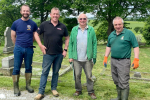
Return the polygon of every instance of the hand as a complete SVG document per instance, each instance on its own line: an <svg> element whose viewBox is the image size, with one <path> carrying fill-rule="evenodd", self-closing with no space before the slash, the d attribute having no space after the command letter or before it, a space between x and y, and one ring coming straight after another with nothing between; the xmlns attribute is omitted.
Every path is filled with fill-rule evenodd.
<svg viewBox="0 0 150 100"><path fill-rule="evenodd" d="M68 52L63 50L63 53L62 54L64 58L66 57L67 53Z"/></svg>
<svg viewBox="0 0 150 100"><path fill-rule="evenodd" d="M132 65L133 69L135 69L139 67L139 59L138 58L134 58Z"/></svg>
<svg viewBox="0 0 150 100"><path fill-rule="evenodd" d="M93 62L95 65L96 61L96 58L93 58Z"/></svg>
<svg viewBox="0 0 150 100"><path fill-rule="evenodd" d="M73 59L69 59L69 60L70 65L73 61Z"/></svg>
<svg viewBox="0 0 150 100"><path fill-rule="evenodd" d="M39 46L41 50L43 53L43 55L46 54L46 50L47 48L43 45L41 45Z"/></svg>
<svg viewBox="0 0 150 100"><path fill-rule="evenodd" d="M109 57L104 56L103 64L106 68L107 66L107 58Z"/></svg>

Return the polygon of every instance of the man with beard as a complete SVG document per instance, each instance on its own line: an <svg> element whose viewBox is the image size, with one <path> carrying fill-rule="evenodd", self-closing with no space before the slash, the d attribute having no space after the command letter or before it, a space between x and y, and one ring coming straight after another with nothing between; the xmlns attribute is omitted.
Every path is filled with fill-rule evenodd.
<svg viewBox="0 0 150 100"><path fill-rule="evenodd" d="M26 89L27 89L29 93L33 93L34 91L30 86L31 82L32 72L32 65L31 67L33 54L34 53L33 48L33 36L34 36L36 40L40 40L38 36L37 30L37 26L35 22L30 19L29 18L30 13L30 9L28 5L22 5L20 9L20 12L22 16L21 18L13 22L13 23L11 27L11 37L12 41L14 44L15 45L14 50L14 67L12 75L14 90L14 94L15 96L19 96L21 94L19 90L19 83L20 70L22 63L22 62L24 58L25 67L25 71L26 85ZM38 41L38 45L40 42L41 41ZM39 46L42 47L42 46L43 45Z"/></svg>

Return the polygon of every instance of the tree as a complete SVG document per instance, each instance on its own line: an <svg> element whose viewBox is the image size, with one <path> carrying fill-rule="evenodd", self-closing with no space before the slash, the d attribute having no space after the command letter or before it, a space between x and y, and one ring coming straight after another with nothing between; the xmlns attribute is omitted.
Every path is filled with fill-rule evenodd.
<svg viewBox="0 0 150 100"><path fill-rule="evenodd" d="M143 34L144 39L145 39L147 44L150 44L150 17L149 17L146 22L144 26L142 34Z"/></svg>
<svg viewBox="0 0 150 100"><path fill-rule="evenodd" d="M0 13L1 11L0 18L0 27L1 25L0 30L0 35L4 36L3 35L4 31L6 28L7 27L11 27L12 23L17 19L21 17L20 12L20 6L16 4L15 5L15 0L1 0L0 3ZM20 4L22 3L21 1Z"/></svg>
<svg viewBox="0 0 150 100"><path fill-rule="evenodd" d="M113 28L113 24L112 22L115 17L118 16L122 17L124 19L128 17L126 16L130 16L128 15L135 17L140 16L142 18L147 16L148 15L148 11L149 11L148 7L150 4L150 0L97 0L98 3L96 4L92 4L92 2L90 2L88 6L93 6L93 9L90 10L94 12L92 13L96 13L96 17L95 24L96 24L101 21L104 20L106 20L108 23L108 28L107 33L108 35L112 32Z"/></svg>

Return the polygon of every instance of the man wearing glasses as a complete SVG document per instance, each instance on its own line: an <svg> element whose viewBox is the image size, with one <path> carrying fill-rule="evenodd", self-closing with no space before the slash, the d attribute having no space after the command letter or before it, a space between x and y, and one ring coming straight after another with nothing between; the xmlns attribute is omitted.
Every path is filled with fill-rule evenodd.
<svg viewBox="0 0 150 100"><path fill-rule="evenodd" d="M81 77L82 68L83 68L86 75L87 85L88 94L90 95L92 99L96 99L96 95L94 94L93 85L94 83L92 79L92 74L93 62L94 64L96 63L97 47L97 41L95 32L93 27L87 25L87 16L84 14L80 14L78 18L77 18L79 25L78 25L74 27L73 28L71 32L69 43L69 62L73 62L74 66L75 84L75 86L76 92L72 95L77 96L78 96L82 94Z"/></svg>

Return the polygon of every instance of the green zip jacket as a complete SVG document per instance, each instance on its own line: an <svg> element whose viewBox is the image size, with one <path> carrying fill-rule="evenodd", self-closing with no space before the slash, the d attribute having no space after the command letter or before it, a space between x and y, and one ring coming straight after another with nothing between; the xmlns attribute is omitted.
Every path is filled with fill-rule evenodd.
<svg viewBox="0 0 150 100"><path fill-rule="evenodd" d="M87 54L88 60L92 60L90 59L95 58L97 57L97 41L95 32L93 27L92 27L88 25L87 34L87 40L88 38L87 43ZM77 61L77 41L78 27L80 26L77 26L73 27L73 28L71 32L69 43L69 59L76 59Z"/></svg>

